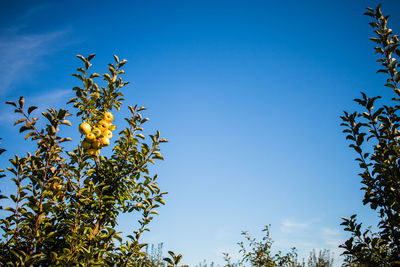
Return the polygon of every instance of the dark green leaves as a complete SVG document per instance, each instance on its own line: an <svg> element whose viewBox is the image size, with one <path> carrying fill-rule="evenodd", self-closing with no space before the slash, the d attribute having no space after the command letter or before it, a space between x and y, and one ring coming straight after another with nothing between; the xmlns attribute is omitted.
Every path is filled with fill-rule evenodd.
<svg viewBox="0 0 400 267"><path fill-rule="evenodd" d="M395 266L400 260L400 196L399 171L400 167L399 118L400 107L398 103L400 99L394 97L391 102L374 109L380 103L376 102L380 97L369 98L362 92L362 98L354 100L362 106L362 112L345 113L341 117L346 139L350 141L350 145L358 154L357 160L362 170L359 174L362 180L364 195L363 204L368 206L377 211L381 220L378 225L380 232L372 233L369 228L362 232L362 224L356 222L356 215L351 216L350 219L343 218L344 230L351 233L351 237L341 246L344 250L344 254L349 256L346 261L351 265L380 266ZM396 69L398 66L397 59L392 58L393 51L397 53L399 45L397 36L393 34L391 29L386 28L389 16L383 16L379 5L376 9L368 8L365 14L375 20L369 24L374 28L376 36L370 39L376 44L375 51L381 57L377 60L383 67L376 72L388 75L385 86L392 89L396 96L400 96L398 73Z"/></svg>
<svg viewBox="0 0 400 267"><path fill-rule="evenodd" d="M5 103L13 106L16 107L18 106L14 103L16 102L11 101L8 101Z"/></svg>
<svg viewBox="0 0 400 267"><path fill-rule="evenodd" d="M30 106L28 109L28 115L29 115L36 109L38 108L35 106Z"/></svg>

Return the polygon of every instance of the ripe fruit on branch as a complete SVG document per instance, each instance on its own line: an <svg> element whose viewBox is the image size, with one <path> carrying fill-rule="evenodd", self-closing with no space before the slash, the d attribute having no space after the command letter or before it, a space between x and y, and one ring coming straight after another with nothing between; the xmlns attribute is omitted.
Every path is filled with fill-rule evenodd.
<svg viewBox="0 0 400 267"><path fill-rule="evenodd" d="M92 148L90 149L89 149L85 152L88 154L93 156L96 155L96 156L99 155L100 151L101 150Z"/></svg>
<svg viewBox="0 0 400 267"><path fill-rule="evenodd" d="M109 139L111 139L113 135L111 131L109 130L107 130L104 134L105 137Z"/></svg>
<svg viewBox="0 0 400 267"><path fill-rule="evenodd" d="M85 141L89 142L90 143L94 141L96 137L95 134L91 133L88 133L86 136Z"/></svg>
<svg viewBox="0 0 400 267"><path fill-rule="evenodd" d="M91 144L93 149L100 149L101 147L101 142L98 140L96 140Z"/></svg>
<svg viewBox="0 0 400 267"><path fill-rule="evenodd" d="M104 120L108 121L110 124L113 120L113 114L110 112L106 112L104 115Z"/></svg>
<svg viewBox="0 0 400 267"><path fill-rule="evenodd" d="M88 149L92 147L90 146L92 146L90 142L86 141L86 138L83 142L82 140L82 146L84 149Z"/></svg>
<svg viewBox="0 0 400 267"><path fill-rule="evenodd" d="M98 124L97 126L102 132L107 131L110 124L105 120L101 120Z"/></svg>
<svg viewBox="0 0 400 267"><path fill-rule="evenodd" d="M85 134L86 135L91 132L91 127L88 123L84 122L85 123L81 123L79 126L79 131L81 134Z"/></svg>
<svg viewBox="0 0 400 267"><path fill-rule="evenodd" d="M95 127L92 131L92 132L96 137L100 137L102 133L102 132L99 128Z"/></svg>
<svg viewBox="0 0 400 267"><path fill-rule="evenodd" d="M114 131L117 127L114 125L110 123L109 128L110 131Z"/></svg>
<svg viewBox="0 0 400 267"><path fill-rule="evenodd" d="M104 137L100 139L100 143L101 142L103 146L106 146L110 145L110 139L106 137Z"/></svg>
<svg viewBox="0 0 400 267"><path fill-rule="evenodd" d="M92 155L99 155L100 149L106 146L110 145L110 140L113 136L112 131L116 129L116 125L112 125L113 118L113 114L110 112L106 112L103 117L96 125L95 121L92 125L86 122L81 123L79 127L79 131L86 136L81 142L81 146L87 154Z"/></svg>

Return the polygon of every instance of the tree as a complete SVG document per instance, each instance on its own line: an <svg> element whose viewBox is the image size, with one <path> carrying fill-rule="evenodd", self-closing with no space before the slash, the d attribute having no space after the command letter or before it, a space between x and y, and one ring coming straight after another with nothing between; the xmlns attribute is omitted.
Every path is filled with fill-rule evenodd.
<svg viewBox="0 0 400 267"><path fill-rule="evenodd" d="M379 232L373 233L370 227L362 231L362 223L358 223L355 215L343 219L344 230L351 232L351 237L340 247L344 248L344 255L348 256L345 263L349 266L396 266L400 264L400 139L399 129L400 91L399 87L400 75L397 71L398 61L395 56L400 57L399 42L399 36L394 34L387 26L389 16L383 16L379 5L374 9L368 8L365 14L373 19L370 25L374 30L376 37L370 39L376 44L375 51L381 57L377 60L383 67L377 71L388 76L385 86L393 90L394 95L391 102L383 105L378 103L380 96L369 98L363 92L361 98L354 100L362 106L363 111L350 113L346 112L342 115L345 137L352 142L349 146L355 150L358 155L357 160L362 171L360 175L362 180L364 194L363 205L370 205L371 209L376 210L380 218L378 226Z"/></svg>
<svg viewBox="0 0 400 267"><path fill-rule="evenodd" d="M120 76L125 73L122 68L127 61L114 56L115 64L109 64L108 72L102 75L106 87L99 87L95 79L102 76L96 73L88 73L95 54L86 57L78 55L83 64L74 75L82 82L82 86L73 88L77 96L69 101L77 111L75 115L83 121L78 127L83 139L79 144L75 139L76 148L72 151L66 151L62 144L72 139L61 135L63 125L72 126L67 117L71 115L68 110L49 109L40 115L48 122L42 129L37 126L38 117L33 116L36 106L25 108L23 96L17 102L7 101L21 117L14 125L21 125L18 132L26 134L25 139L29 140L37 145L37 150L24 156L15 155L10 161L11 165L6 176L15 183L16 193L8 195L14 206L4 208L10 214L0 220L2 238L0 242L0 263L9 266L52 266L56 265L69 266L145 266L146 254L143 250L146 244L139 242L143 231L149 231L148 226L159 206L164 203L162 191L157 187L157 175L150 175L148 166L163 158L159 151L160 144L168 140L160 138L159 131L149 136L150 142L143 134L143 124L149 119L141 117L145 107L128 106L131 114L126 120L126 125L118 134L112 132L117 128L112 123L114 115L113 110L119 111L123 98L122 88L128 84ZM119 213L135 213L139 223L138 229L134 229L124 242L116 228ZM116 141L110 156L100 155L100 150L110 144L110 140L113 136Z"/></svg>

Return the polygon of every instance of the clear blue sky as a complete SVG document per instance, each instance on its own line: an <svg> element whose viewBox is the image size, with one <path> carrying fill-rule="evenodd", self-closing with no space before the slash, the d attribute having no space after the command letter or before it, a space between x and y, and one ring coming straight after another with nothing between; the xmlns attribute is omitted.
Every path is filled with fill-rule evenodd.
<svg viewBox="0 0 400 267"><path fill-rule="evenodd" d="M295 245L303 258L312 249L328 248L339 255L338 245L347 238L340 225L340 217L357 213L367 226L376 221L375 214L361 204L362 198L355 155L350 149L341 131L339 117L344 109L352 111L358 107L351 100L364 91L371 95L390 95L383 85L386 77L374 74L378 67L371 43L368 39L372 34L368 17L362 15L366 6L376 7L377 1L122 1L113 3L108 1L14 1L4 0L0 15L0 103L24 96L28 105L39 105L42 111L47 107L64 107L78 81L71 76L81 62L74 55L96 53L93 69L103 74L114 53L127 60L126 77L131 83L125 91L126 102L116 121L122 123L128 104L147 106L146 115L151 119L147 126L150 132L158 129L170 142L161 149L166 159L153 169L158 174L161 189L168 192L165 206L159 209L160 215L151 223L151 232L144 235L144 241L152 243L164 242L165 251L170 250L184 254L183 263L193 266L203 260L222 263L222 252L230 252L236 258L241 230L248 230L255 236L261 236L261 228L271 223L275 248L286 252ZM23 154L29 147L11 124L15 118L10 107L0 104L1 134L3 146L9 150L0 159L3 168L7 163L6 159L16 153ZM383 12L392 15L389 25L396 33L400 32L400 1L383 1ZM121 220L120 228L127 232L135 218L126 215ZM76 128L78 121L74 120L74 128L64 128L64 135L79 138ZM6 192L12 189L3 182L1 188Z"/></svg>

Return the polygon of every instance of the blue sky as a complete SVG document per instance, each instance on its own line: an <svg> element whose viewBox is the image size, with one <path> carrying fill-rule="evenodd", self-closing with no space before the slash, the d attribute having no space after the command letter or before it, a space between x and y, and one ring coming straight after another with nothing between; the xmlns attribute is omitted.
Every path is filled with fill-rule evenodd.
<svg viewBox="0 0 400 267"><path fill-rule="evenodd" d="M128 104L147 106L148 132L158 129L170 141L161 149L166 159L153 169L159 176L160 188L168 192L165 205L143 240L152 243L164 242L164 249L184 254L183 263L194 266L204 259L222 264L222 252L229 252L235 259L239 248L236 243L241 241L240 231L247 230L260 238L263 226L270 224L275 248L286 252L293 246L297 247L301 257L306 257L311 249L331 249L337 257L341 252L336 247L347 238L340 225L340 217L357 213L367 226L376 222L376 215L367 207L363 207L357 165L339 126L342 110L354 111L357 107L352 101L362 90L369 95L391 96L384 86L384 75L375 75L378 66L375 60L368 17L362 15L366 6L376 7L377 1L122 1L114 4L108 1L5 1L0 12L0 104L24 95L28 105L39 105L42 111L47 107L64 107L78 81L71 76L80 63L74 55L96 53L93 70L103 74L114 53L128 60L125 68L127 80L132 82L125 91L126 103L115 120L122 123ZM3 146L8 149L0 161L3 167L7 164L6 159L16 153L23 154L29 146L12 125L15 116L9 106L0 105L1 134ZM396 32L400 32L400 3L396 1L383 1L384 14L393 14L389 26ZM119 227L127 233L135 218L131 216L123 216ZM64 135L79 139L75 120L74 128L64 128ZM6 191L12 189L3 182L2 187Z"/></svg>

